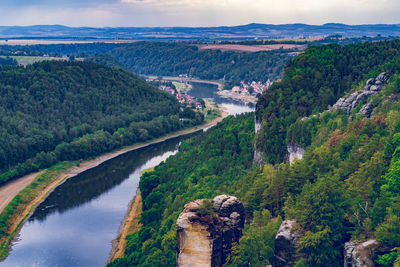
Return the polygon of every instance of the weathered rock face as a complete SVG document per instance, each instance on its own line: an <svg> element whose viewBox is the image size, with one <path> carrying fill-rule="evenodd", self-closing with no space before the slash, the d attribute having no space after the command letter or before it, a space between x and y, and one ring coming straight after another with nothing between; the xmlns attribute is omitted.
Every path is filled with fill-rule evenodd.
<svg viewBox="0 0 400 267"><path fill-rule="evenodd" d="M255 134L259 133L258 132L261 128L261 122L258 122L255 118Z"/></svg>
<svg viewBox="0 0 400 267"><path fill-rule="evenodd" d="M266 163L264 159L263 154L257 147L257 142L255 142L254 145L254 153L253 160L256 165L260 167L261 167ZM255 117L255 135L257 138L257 134L261 129L261 122L258 121L256 115Z"/></svg>
<svg viewBox="0 0 400 267"><path fill-rule="evenodd" d="M287 145L288 159L290 164L292 164L296 158L300 160L302 159L305 152L305 151L303 148L296 144L289 144Z"/></svg>
<svg viewBox="0 0 400 267"><path fill-rule="evenodd" d="M365 87L361 90L355 92L350 95L346 98L340 98L330 109L331 111L336 109L340 109L345 110L348 115L361 103L365 103L370 96L378 94L382 89L383 85L387 83L389 79L388 73L382 73L374 79L369 79L366 83ZM373 110L372 105L367 103L367 104L363 106L359 112L359 114L363 114L367 117L371 117Z"/></svg>
<svg viewBox="0 0 400 267"><path fill-rule="evenodd" d="M265 160L263 156L263 152L261 152L261 151L257 149L256 144L255 143L254 152L253 160L254 162L257 166L261 167L266 163Z"/></svg>
<svg viewBox="0 0 400 267"><path fill-rule="evenodd" d="M371 267L375 266L375 261L378 253L384 253L389 252L389 249L381 245L376 239L371 239L361 243L354 241L346 242L344 250L344 267Z"/></svg>
<svg viewBox="0 0 400 267"><path fill-rule="evenodd" d="M282 222L282 223L279 229L275 238L275 248L274 253L275 255L273 265L278 267L285 266L292 266L297 261L301 258L301 254L297 252L298 247L298 243L301 236L301 233L297 230L296 226L296 222L293 220L286 220Z"/></svg>
<svg viewBox="0 0 400 267"><path fill-rule="evenodd" d="M224 195L220 195L211 200L213 213L205 213L200 211L206 200L196 200L185 205L184 210L180 215L177 221L177 237L178 241L177 260L177 265L181 267L186 266L196 267L197 266L222 266L226 262L226 257L229 253L234 242L238 242L241 236L245 218L243 205L236 197Z"/></svg>
<svg viewBox="0 0 400 267"><path fill-rule="evenodd" d="M378 254L382 254L389 253L390 249L384 246L380 243L374 239L370 239L361 243L356 241L346 242L344 246L344 267L371 267L375 266L375 262Z"/></svg>

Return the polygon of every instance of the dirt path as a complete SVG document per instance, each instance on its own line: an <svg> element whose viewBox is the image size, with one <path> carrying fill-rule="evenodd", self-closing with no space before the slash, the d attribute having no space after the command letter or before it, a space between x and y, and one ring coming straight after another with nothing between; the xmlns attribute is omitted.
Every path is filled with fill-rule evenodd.
<svg viewBox="0 0 400 267"><path fill-rule="evenodd" d="M144 144L140 144L124 148L118 151L105 154L98 157L92 160L82 162L79 166L75 166L66 171L65 171L58 175L56 179L48 185L25 207L23 212L14 216L11 220L10 231L12 233L19 230L18 229L40 203L58 186L68 179L97 166L105 162L122 154L141 148L165 141L166 140L180 136L186 135L206 128L217 123L228 115L221 109L221 116L203 125L189 129L180 131L174 134L169 135ZM15 196L33 181L39 173L33 173L10 182L0 188L0 205L2 211Z"/></svg>
<svg viewBox="0 0 400 267"><path fill-rule="evenodd" d="M133 204L127 214L121 226L120 233L118 239L113 241L113 249L111 253L111 256L109 261L113 261L117 258L123 257L125 251L126 245L127 240L126 239L127 235L132 234L140 230L142 224L139 223L140 217L142 210L142 199L139 187L138 187L134 200Z"/></svg>
<svg viewBox="0 0 400 267"><path fill-rule="evenodd" d="M31 183L34 179L39 173L40 172L36 172L20 178L16 180L10 182L1 187L0 188L0 213L1 213L10 201L22 190Z"/></svg>

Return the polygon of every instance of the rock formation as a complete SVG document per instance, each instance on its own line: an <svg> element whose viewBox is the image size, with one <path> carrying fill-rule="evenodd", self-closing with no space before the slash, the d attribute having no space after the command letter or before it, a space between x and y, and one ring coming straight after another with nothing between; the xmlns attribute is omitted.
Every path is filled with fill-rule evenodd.
<svg viewBox="0 0 400 267"><path fill-rule="evenodd" d="M375 261L378 253L387 253L391 251L387 248L383 247L376 239L371 239L361 243L354 241L346 242L344 250L344 267L371 267L375 266Z"/></svg>
<svg viewBox="0 0 400 267"><path fill-rule="evenodd" d="M279 229L275 238L275 248L274 253L275 255L273 265L275 267L292 266L297 261L301 258L301 254L297 252L298 246L298 242L301 236L300 231L296 227L296 222L293 220L286 220L282 222L282 223Z"/></svg>
<svg viewBox="0 0 400 267"><path fill-rule="evenodd" d="M290 164L292 164L296 158L300 160L302 159L305 152L305 150L297 144L289 144L287 145L288 159Z"/></svg>
<svg viewBox="0 0 400 267"><path fill-rule="evenodd" d="M388 73L382 73L374 79L372 78L367 81L366 84L362 90L359 90L351 94L345 98L340 98L330 109L330 111L337 109L345 110L348 115L361 103L365 103L370 96L378 94L382 89L383 85L387 83L389 79ZM363 106L359 112L359 114L362 114L369 118L372 115L373 109L371 104L368 103Z"/></svg>
<svg viewBox="0 0 400 267"><path fill-rule="evenodd" d="M260 167L261 167L266 163L263 156L263 153L260 151L259 150L257 146L257 142L255 142L254 145L254 153L253 160L256 165ZM257 134L261 129L261 122L258 121L256 115L255 117L255 135L257 138Z"/></svg>
<svg viewBox="0 0 400 267"><path fill-rule="evenodd" d="M188 266L194 267L199 266L221 266L224 264L234 242L238 242L241 236L245 218L243 205L236 197L224 195L220 195L211 200L211 205L207 208L208 200L197 200L189 203L184 206L184 210L180 215L177 221L177 237L178 241L177 258L177 265L181 267Z"/></svg>

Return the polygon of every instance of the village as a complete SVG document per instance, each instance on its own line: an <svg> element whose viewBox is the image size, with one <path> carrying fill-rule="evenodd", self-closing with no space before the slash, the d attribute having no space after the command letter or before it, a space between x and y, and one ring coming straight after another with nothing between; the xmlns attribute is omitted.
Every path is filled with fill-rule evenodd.
<svg viewBox="0 0 400 267"><path fill-rule="evenodd" d="M258 97L274 83L269 78L266 82L256 81L248 82L246 83L243 79L238 86L233 86L231 90L224 90L222 83L212 81L200 81L202 82L212 83L218 85L218 93L221 97L228 98L248 104L249 103L256 104ZM163 82L165 84L157 84L160 89L165 91L171 94L175 95L180 103L185 104L194 108L201 109L201 104L190 96L186 94L191 88L191 84L187 81L199 81L201 80L194 80L186 74L180 74L179 77L164 77ZM153 83L162 80L158 77L152 76L148 76L146 80ZM166 84L168 81L170 85Z"/></svg>
<svg viewBox="0 0 400 267"><path fill-rule="evenodd" d="M263 83L259 81L257 82L253 81L250 83L246 83L243 81L241 81L239 86L234 86L231 91L235 93L246 95L252 95L258 97L263 91L267 89L271 86L273 82L271 82L268 78L268 82Z"/></svg>
<svg viewBox="0 0 400 267"><path fill-rule="evenodd" d="M167 92L175 96L179 102L179 103L184 104L188 107L199 109L201 109L203 108L203 104L189 95L182 92L177 88L173 89L172 87L168 86L161 85L160 87L159 85L159 89Z"/></svg>
<svg viewBox="0 0 400 267"><path fill-rule="evenodd" d="M251 103L255 104L257 102L257 98L261 95L263 91L268 89L268 88L274 83L269 80L267 82L263 83L259 81L257 82L253 81L250 83L246 83L245 81L241 81L239 86L234 86L231 90L227 90L219 91L218 94L223 97L232 99L246 103Z"/></svg>

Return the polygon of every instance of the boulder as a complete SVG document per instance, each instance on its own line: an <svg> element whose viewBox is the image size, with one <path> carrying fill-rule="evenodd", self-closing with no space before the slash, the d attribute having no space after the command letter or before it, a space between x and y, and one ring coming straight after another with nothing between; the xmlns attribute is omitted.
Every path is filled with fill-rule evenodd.
<svg viewBox="0 0 400 267"><path fill-rule="evenodd" d="M337 109L341 109L345 111L349 114L361 103L365 103L371 95L378 94L382 89L384 84L388 82L389 78L388 74L382 72L378 77L374 79L372 78L367 80L366 84L363 89L352 93L348 97L344 98L340 98L329 110L331 111ZM368 110L367 114L371 115L372 111ZM359 114L364 114L366 110L362 110L364 111ZM372 109L371 105L366 107Z"/></svg>
<svg viewBox="0 0 400 267"><path fill-rule="evenodd" d="M373 108L372 104L368 103L366 104L362 107L358 113L359 114L363 114L365 117L370 118L373 112Z"/></svg>
<svg viewBox="0 0 400 267"><path fill-rule="evenodd" d="M370 90L376 92L381 90L381 87L380 87L376 85L372 85L370 88Z"/></svg>
<svg viewBox="0 0 400 267"><path fill-rule="evenodd" d="M388 253L390 250L382 245L377 240L373 239L368 240L363 242L355 241L350 241L345 243L344 254L344 267L371 267L375 266L375 261L378 254Z"/></svg>
<svg viewBox="0 0 400 267"><path fill-rule="evenodd" d="M197 200L186 204L177 221L177 237L178 241L177 256L177 266L221 266L225 263L227 255L230 253L233 243L238 242L241 236L244 225L245 214L243 205L236 197L224 195L220 195L211 200L212 206L212 211L208 213L200 212L201 207L205 204L205 200Z"/></svg>
<svg viewBox="0 0 400 267"><path fill-rule="evenodd" d="M371 78L367 80L366 85L371 85L375 84L375 79L373 78Z"/></svg>
<svg viewBox="0 0 400 267"><path fill-rule="evenodd" d="M286 220L282 222L282 223L279 229L275 238L275 243L273 267L293 266L295 262L296 262L300 259L302 255L297 252L298 247L298 243L301 236L301 232L297 229L295 220Z"/></svg>
<svg viewBox="0 0 400 267"><path fill-rule="evenodd" d="M388 82L390 77L388 73L384 72L381 73L381 75L380 73L376 79L377 80L383 82L381 83L386 83Z"/></svg>

